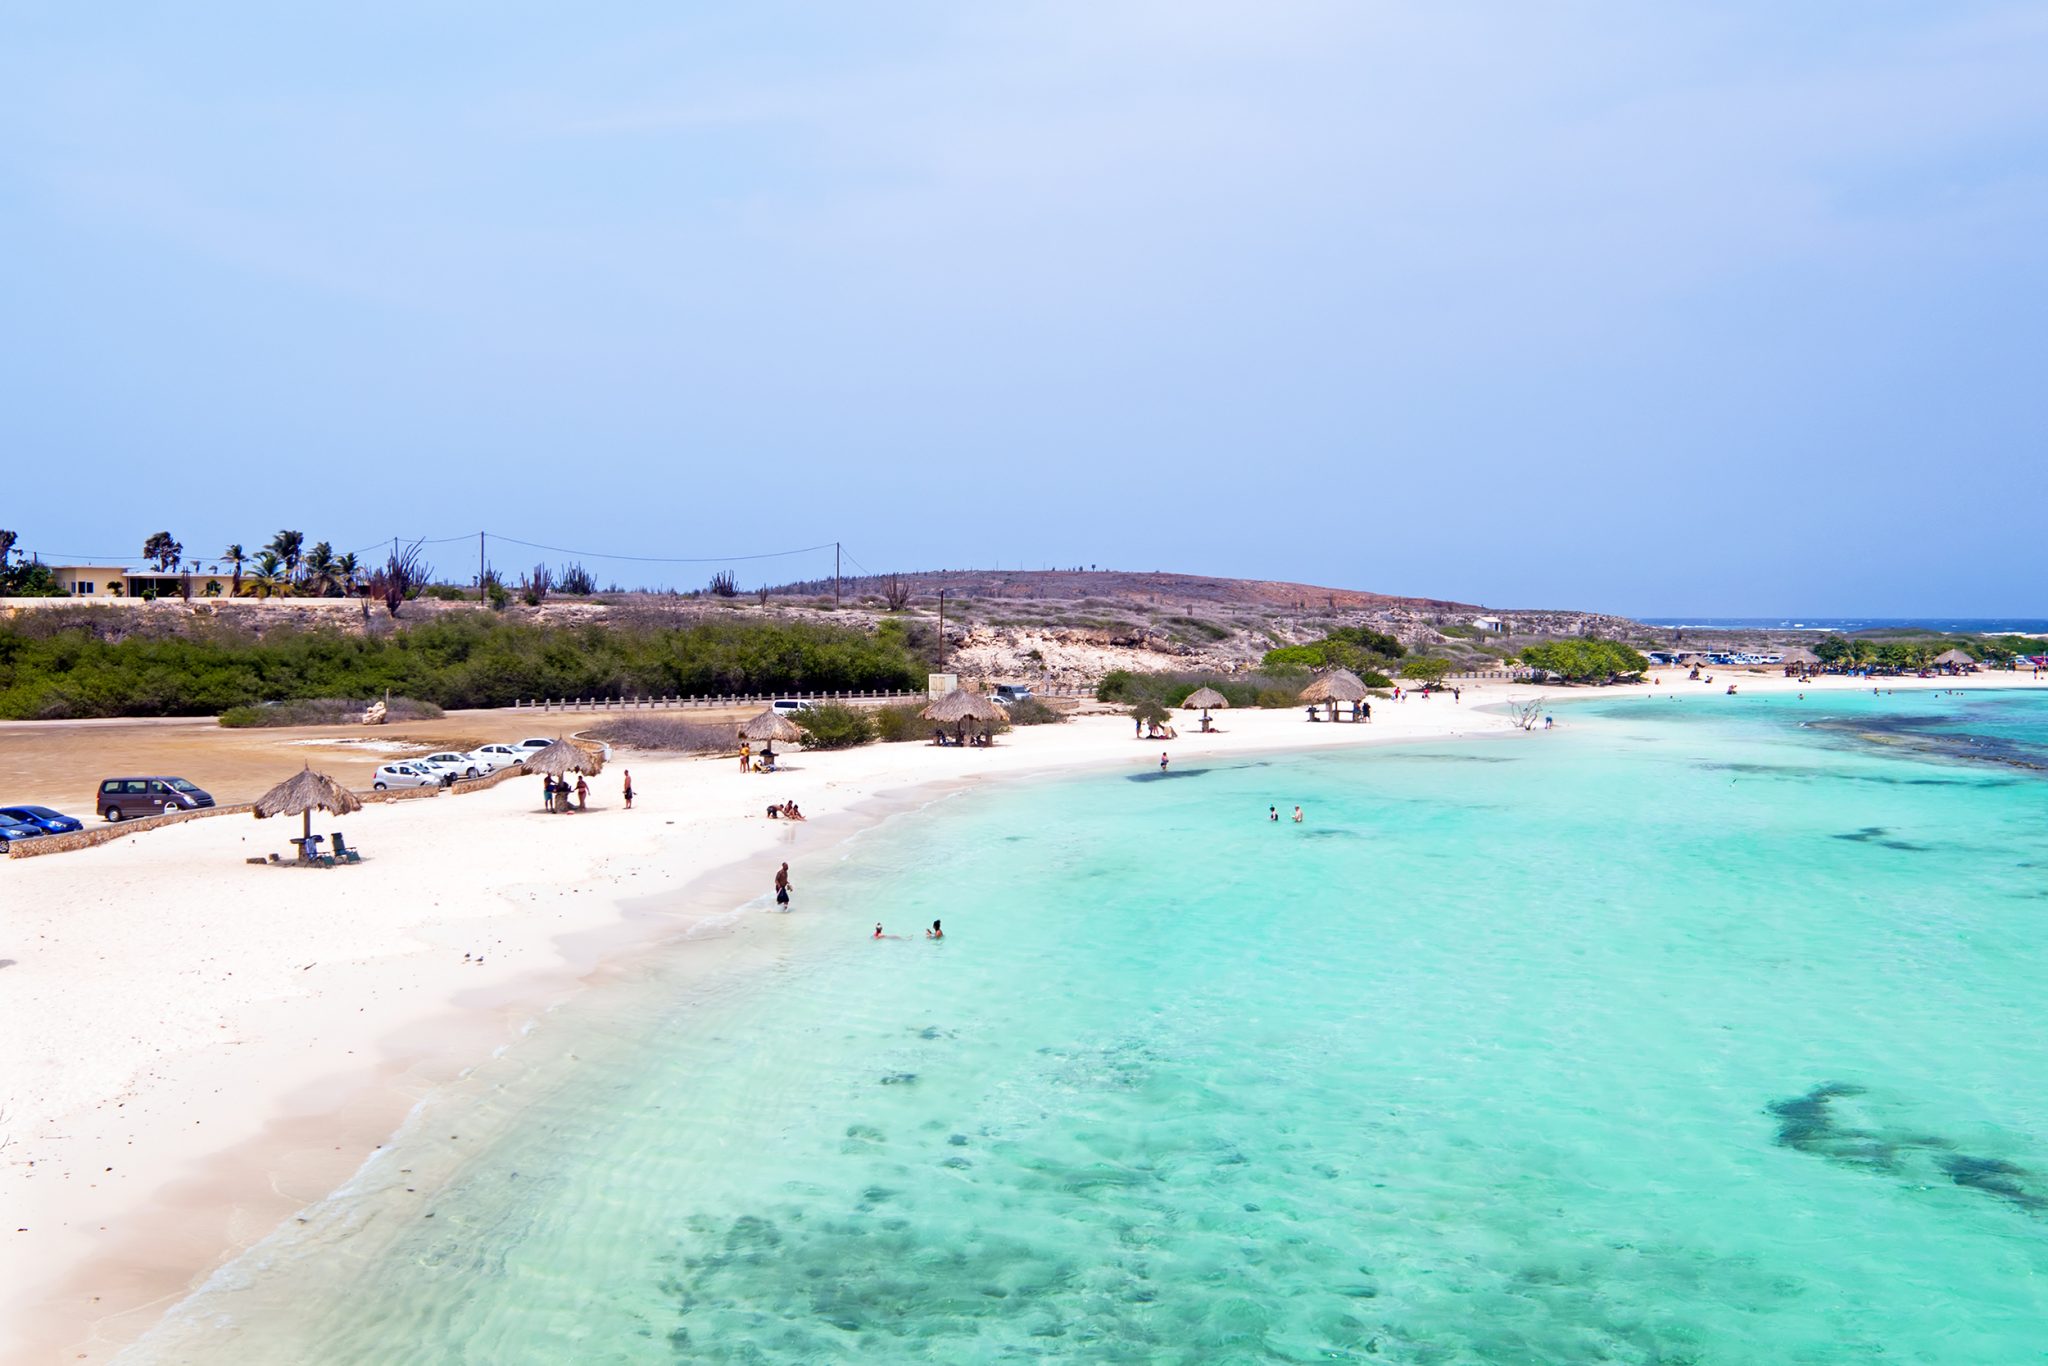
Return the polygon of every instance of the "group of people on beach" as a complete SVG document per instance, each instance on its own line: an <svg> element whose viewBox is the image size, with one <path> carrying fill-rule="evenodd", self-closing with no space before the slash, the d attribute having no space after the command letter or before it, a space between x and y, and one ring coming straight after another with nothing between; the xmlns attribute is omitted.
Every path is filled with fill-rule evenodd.
<svg viewBox="0 0 2048 1366"><path fill-rule="evenodd" d="M779 804L770 804L765 811L767 819L777 819L801 821L806 819L796 802L792 800Z"/></svg>
<svg viewBox="0 0 2048 1366"><path fill-rule="evenodd" d="M557 779L550 775L543 775L544 809L551 812L586 811L590 786L584 776L578 775L573 785L565 778ZM631 770L625 770L623 774L622 798L625 809L632 810L635 794Z"/></svg>

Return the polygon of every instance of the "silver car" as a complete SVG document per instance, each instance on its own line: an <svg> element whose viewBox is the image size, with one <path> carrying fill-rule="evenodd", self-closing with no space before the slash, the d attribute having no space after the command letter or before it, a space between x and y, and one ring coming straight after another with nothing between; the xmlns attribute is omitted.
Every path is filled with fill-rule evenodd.
<svg viewBox="0 0 2048 1366"><path fill-rule="evenodd" d="M378 790L394 788L439 786L442 780L438 775L408 762L381 765L376 769L373 779L373 789Z"/></svg>

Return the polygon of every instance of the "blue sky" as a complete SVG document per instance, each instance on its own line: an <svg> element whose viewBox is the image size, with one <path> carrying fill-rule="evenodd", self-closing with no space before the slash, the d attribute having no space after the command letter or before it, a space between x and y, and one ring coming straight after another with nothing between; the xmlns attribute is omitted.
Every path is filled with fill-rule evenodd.
<svg viewBox="0 0 2048 1366"><path fill-rule="evenodd" d="M0 20L0 522L46 552L130 555L158 528L205 554L291 526L350 549L387 537L491 532L624 555L714 557L841 540L866 568L1099 564L1279 578L1512 605L1687 613L2042 613L2037 537L2048 432L2048 10L2038 5L1161 3L542 7L538 5L130 7L14 4ZM591 562L600 577L699 584L710 569ZM737 564L742 583L830 571L817 557Z"/></svg>

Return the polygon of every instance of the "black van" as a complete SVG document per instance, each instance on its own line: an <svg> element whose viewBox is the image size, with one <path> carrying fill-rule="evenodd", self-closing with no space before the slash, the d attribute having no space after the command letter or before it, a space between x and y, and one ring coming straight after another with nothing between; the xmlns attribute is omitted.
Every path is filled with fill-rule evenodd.
<svg viewBox="0 0 2048 1366"><path fill-rule="evenodd" d="M183 778L155 776L107 779L100 784L97 802L98 813L109 821L119 821L128 817L156 815L168 811L188 810L214 807L215 801L211 795Z"/></svg>

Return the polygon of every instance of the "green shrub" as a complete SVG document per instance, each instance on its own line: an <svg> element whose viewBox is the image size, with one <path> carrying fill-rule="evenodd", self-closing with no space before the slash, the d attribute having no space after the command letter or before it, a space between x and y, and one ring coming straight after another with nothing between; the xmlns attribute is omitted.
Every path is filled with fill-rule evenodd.
<svg viewBox="0 0 2048 1366"><path fill-rule="evenodd" d="M370 706L369 702L350 699L318 698L233 707L221 713L218 724L231 728L249 728L347 724L355 722ZM387 701L386 717L393 722L441 718L445 712L438 705L409 698L393 697Z"/></svg>
<svg viewBox="0 0 2048 1366"><path fill-rule="evenodd" d="M424 587L421 591L422 595L432 600L457 602L473 600L471 595L464 589L452 585L440 584L432 584Z"/></svg>
<svg viewBox="0 0 2048 1366"><path fill-rule="evenodd" d="M1572 682L1607 682L1615 678L1639 675L1649 667L1645 656L1625 644L1596 637L1564 639L1525 648L1522 652L1523 662Z"/></svg>
<svg viewBox="0 0 2048 1366"><path fill-rule="evenodd" d="M875 738L886 743L893 743L929 739L935 724L918 715L926 704L922 703L889 704L872 709L868 714Z"/></svg>
<svg viewBox="0 0 2048 1366"><path fill-rule="evenodd" d="M1023 726L1062 723L1067 719L1066 714L1058 709L1036 698L1026 698L1009 705L1007 709L1008 720L1013 725Z"/></svg>
<svg viewBox="0 0 2048 1366"><path fill-rule="evenodd" d="M482 612L454 612L371 637L329 627L280 629L261 635L218 622L188 623L170 633L99 607L22 615L0 626L0 718L49 719L113 716L216 715L231 708L266 701L401 695L462 708L504 706L518 698L884 690L921 686L929 670L908 633L875 633L818 622L727 618L680 621L650 614L644 622L609 625L518 622Z"/></svg>
<svg viewBox="0 0 2048 1366"><path fill-rule="evenodd" d="M818 703L797 714L796 723L805 733L806 748L827 750L850 748L869 743L875 736L868 714L863 710L835 703Z"/></svg>
<svg viewBox="0 0 2048 1366"><path fill-rule="evenodd" d="M1428 684L1439 684L1451 670L1451 660L1440 657L1417 657L1406 661L1401 670L1401 676Z"/></svg>

